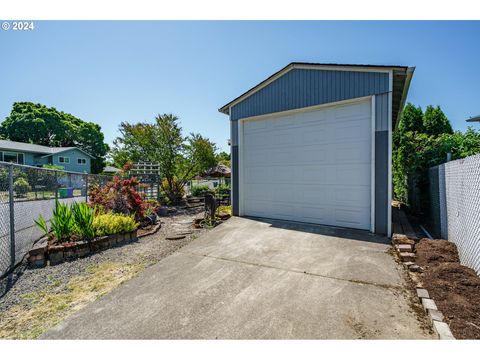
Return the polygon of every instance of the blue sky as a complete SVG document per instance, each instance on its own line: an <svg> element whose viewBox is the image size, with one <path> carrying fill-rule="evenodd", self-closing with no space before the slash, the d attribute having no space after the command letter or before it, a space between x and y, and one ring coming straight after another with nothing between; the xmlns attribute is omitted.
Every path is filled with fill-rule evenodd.
<svg viewBox="0 0 480 360"><path fill-rule="evenodd" d="M35 23L35 30L22 32L0 31L0 117L2 121L9 114L13 101L38 102L72 114L80 118L100 124L109 143L118 135L117 129L120 122L152 121L157 113L173 113L180 117L185 132L199 132L215 141L221 149L228 150L229 126L227 117L219 113L217 109L292 61L340 63L391 64L417 66L407 100L424 107L429 104L440 105L451 121L455 129L465 130L467 125L464 120L470 116L480 114L480 49L478 43L480 36L480 22L358 22L316 21L282 22L267 21L255 22L179 22L175 21L141 22L48 21Z"/></svg>

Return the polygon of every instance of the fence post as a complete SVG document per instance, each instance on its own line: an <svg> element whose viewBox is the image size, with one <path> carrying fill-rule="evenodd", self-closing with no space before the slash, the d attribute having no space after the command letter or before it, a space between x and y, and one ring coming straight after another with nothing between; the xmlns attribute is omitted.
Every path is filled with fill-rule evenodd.
<svg viewBox="0 0 480 360"><path fill-rule="evenodd" d="M54 173L55 175L55 209L57 209L58 199L58 190L59 186L58 179L58 173L55 169Z"/></svg>
<svg viewBox="0 0 480 360"><path fill-rule="evenodd" d="M10 269L13 270L15 263L15 251L16 253L15 244L15 237L14 206L13 175L13 164L10 164L9 167L8 177L9 195L9 202L10 224Z"/></svg>
<svg viewBox="0 0 480 360"><path fill-rule="evenodd" d="M87 204L88 202L88 181L89 177L86 173L85 178L85 200Z"/></svg>

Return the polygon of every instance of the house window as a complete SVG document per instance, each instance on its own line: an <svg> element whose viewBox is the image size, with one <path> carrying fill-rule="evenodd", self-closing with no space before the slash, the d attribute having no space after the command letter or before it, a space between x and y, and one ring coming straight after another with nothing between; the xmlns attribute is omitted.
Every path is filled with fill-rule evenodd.
<svg viewBox="0 0 480 360"><path fill-rule="evenodd" d="M70 159L71 158L67 157L60 156L59 159L59 163L63 163L68 164L70 163Z"/></svg>
<svg viewBox="0 0 480 360"><path fill-rule="evenodd" d="M86 159L84 158L78 158L77 160L77 164L83 165L86 164Z"/></svg>
<svg viewBox="0 0 480 360"><path fill-rule="evenodd" d="M1 160L5 162L7 162L19 164L24 164L24 153L10 152L5 151L0 153L1 155Z"/></svg>

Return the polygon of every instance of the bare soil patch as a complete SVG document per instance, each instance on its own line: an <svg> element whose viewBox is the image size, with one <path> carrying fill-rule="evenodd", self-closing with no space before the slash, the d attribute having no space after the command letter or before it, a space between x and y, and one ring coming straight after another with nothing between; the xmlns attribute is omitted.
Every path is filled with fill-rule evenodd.
<svg viewBox="0 0 480 360"><path fill-rule="evenodd" d="M426 238L421 240L416 246L417 254L416 263L420 266L425 268L431 266L435 265L440 263L451 262L459 263L459 258L456 246L455 244L446 240L431 240Z"/></svg>
<svg viewBox="0 0 480 360"><path fill-rule="evenodd" d="M480 279L474 270L460 264L457 250L455 244L445 240L435 240L423 239L416 245L417 259L417 264L423 267L425 271L421 276L421 280L438 307L442 312L454 335L458 339L480 339Z"/></svg>

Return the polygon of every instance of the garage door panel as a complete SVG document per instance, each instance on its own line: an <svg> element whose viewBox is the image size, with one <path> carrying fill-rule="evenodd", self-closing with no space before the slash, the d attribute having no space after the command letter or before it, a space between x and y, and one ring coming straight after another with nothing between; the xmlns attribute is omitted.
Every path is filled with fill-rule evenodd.
<svg viewBox="0 0 480 360"><path fill-rule="evenodd" d="M243 213L247 215L366 229L370 229L371 165L371 131L370 102L357 104L255 121L244 122L243 179Z"/></svg>
<svg viewBox="0 0 480 360"><path fill-rule="evenodd" d="M250 148L251 149L253 145L256 149L266 149L270 147L271 147L272 134L258 133L259 132L255 133L248 134L248 136L244 136L244 143L246 148Z"/></svg>
<svg viewBox="0 0 480 360"><path fill-rule="evenodd" d="M361 119L351 123L350 122L344 126L339 126L335 132L334 139L336 141L357 141L361 139L369 140L370 136L370 129L364 127L365 119Z"/></svg>
<svg viewBox="0 0 480 360"><path fill-rule="evenodd" d="M361 142L356 142L337 144L335 147L335 158L334 156L335 161L343 163L347 162L356 164L360 163L364 163L368 164L371 162L370 158L365 158L364 150L370 145L371 142L363 141Z"/></svg>
<svg viewBox="0 0 480 360"><path fill-rule="evenodd" d="M331 137L332 136L330 131L324 127L321 129L312 129L309 131L305 129L302 131L301 136L301 142L306 145L313 144L323 143L328 141Z"/></svg>
<svg viewBox="0 0 480 360"><path fill-rule="evenodd" d="M320 185L312 185L310 186L302 185L297 187L299 196L296 197L295 202L309 204L317 204L328 205L332 207L341 206L362 207L362 204L368 203L370 195L370 191L369 187L359 186L352 187L352 186Z"/></svg>
<svg viewBox="0 0 480 360"><path fill-rule="evenodd" d="M258 167L262 166L267 163L271 163L270 162L271 153L269 151L265 150L260 150L260 149L256 152L249 152L245 153L244 160L247 163L252 167Z"/></svg>
<svg viewBox="0 0 480 360"><path fill-rule="evenodd" d="M333 202L336 204L346 206L350 206L354 207L359 205L357 204L364 204L369 202L370 198L370 186L357 186L353 187L349 186L347 187L336 187L334 191L334 195L335 197Z"/></svg>
<svg viewBox="0 0 480 360"><path fill-rule="evenodd" d="M320 123L325 123L328 119L332 119L334 114L332 110L324 110L326 111L316 112L308 112L302 113L299 117L300 122L306 125L312 124L317 126Z"/></svg>
<svg viewBox="0 0 480 360"><path fill-rule="evenodd" d="M346 185L359 185L366 186L370 187L371 179L371 171L370 166L365 166L365 164L355 164L353 165L344 165L336 167L336 175L335 180L337 184Z"/></svg>
<svg viewBox="0 0 480 360"><path fill-rule="evenodd" d="M244 178L245 185L246 184L267 183L268 185L268 179L271 178L272 170L273 169L262 167L252 167L245 169ZM245 187L245 189L249 189L251 187Z"/></svg>
<svg viewBox="0 0 480 360"><path fill-rule="evenodd" d="M370 102L362 102L360 103L347 105L339 106L335 108L335 118L340 120L345 119L364 116L370 114Z"/></svg>
<svg viewBox="0 0 480 360"><path fill-rule="evenodd" d="M273 195L275 191L269 184L262 184L256 183L258 184L254 184L254 186L250 186L248 190L246 190L244 195L246 200L250 201L254 200L255 201L267 201L272 202L275 198Z"/></svg>
<svg viewBox="0 0 480 360"><path fill-rule="evenodd" d="M334 222L342 226L349 227L362 228L363 224L369 221L369 208L357 209L347 209L335 209L335 215ZM368 228L363 227L367 230Z"/></svg>
<svg viewBox="0 0 480 360"><path fill-rule="evenodd" d="M328 225L334 225L331 216L331 209L327 209L326 207L318 206L302 206L300 209L300 218L296 221L303 221L299 219L302 219L306 222L312 223L316 223Z"/></svg>
<svg viewBox="0 0 480 360"><path fill-rule="evenodd" d="M272 176L271 183L276 184L292 184L294 180L298 177L299 171L300 169L295 165L291 165L293 166L276 166L272 167Z"/></svg>
<svg viewBox="0 0 480 360"><path fill-rule="evenodd" d="M264 132L269 126L269 123L266 121L252 121L251 123L250 121L248 128L244 128L244 134L248 134L248 135L260 132Z"/></svg>
<svg viewBox="0 0 480 360"><path fill-rule="evenodd" d="M327 185L355 185L370 186L370 169L363 164L347 165L349 164L344 165L324 164L326 165L320 165L298 166L294 177L292 172L290 179L293 183L297 183ZM278 173L282 173L279 166L275 171Z"/></svg>

